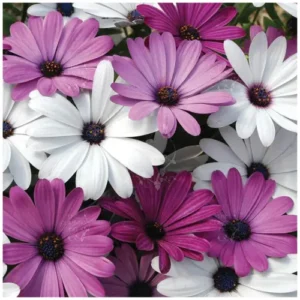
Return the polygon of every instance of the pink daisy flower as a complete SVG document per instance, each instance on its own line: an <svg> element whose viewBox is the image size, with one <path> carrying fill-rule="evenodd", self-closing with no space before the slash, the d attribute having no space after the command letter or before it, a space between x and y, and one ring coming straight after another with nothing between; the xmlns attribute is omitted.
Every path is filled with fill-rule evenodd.
<svg viewBox="0 0 300 300"><path fill-rule="evenodd" d="M236 26L226 26L232 20L233 20L237 13L236 7L229 7L221 8L222 3L177 3L176 6L171 3L159 3L160 9L149 5L143 4L137 7L138 11L144 16L145 23L150 27L160 32L170 32L175 38L177 46L183 40L193 41L194 40L202 41L202 49L203 53L214 52L218 53L219 58L224 59L220 54L224 55L225 53L223 45L224 40L229 39L233 40L244 37L246 33L243 29Z"/></svg>
<svg viewBox="0 0 300 300"><path fill-rule="evenodd" d="M80 88L92 89L92 82L97 65L103 57L114 45L110 36L102 36L96 37L99 27L99 23L94 19L90 19L84 22L77 18L70 20L64 27L63 20L63 16L58 12L54 11L47 14L44 19L37 17L30 17L28 20L28 26L21 22L14 23L10 28L11 37L5 38L5 44L11 47L10 52L18 56L5 55L6 59L3 64L4 70L4 81L10 84L17 84L13 90L12 95L13 100L18 101L27 98L30 92L36 89L44 96L52 96L57 90L68 96L78 96L80 92Z"/></svg>
<svg viewBox="0 0 300 300"><path fill-rule="evenodd" d="M157 122L159 130L164 136L169 138L176 132L177 120L188 134L196 136L200 134L200 127L196 120L188 113L209 114L218 111L220 106L233 104L234 100L230 94L222 91L206 92L204 90L230 75L231 69L225 71L226 65L225 61L218 61L216 54L209 53L201 56L202 44L196 41L183 41L177 50L173 36L169 33L151 33L149 40L149 49L145 46L143 38L128 39L128 47L132 58L115 56L112 63L116 71L128 84L113 83L112 87L118 95L110 97L113 102L126 106L131 106L129 117L134 120L139 120L153 113L157 115Z"/></svg>
<svg viewBox="0 0 300 300"><path fill-rule="evenodd" d="M214 257L218 257L226 267L234 267L238 276L245 276L249 274L252 268L260 272L268 270L268 257L284 257L288 254L296 253L297 242L296 238L288 233L292 232L297 230L297 220L295 215L285 215L293 206L293 201L288 197L283 196L272 200L271 198L275 190L276 185L273 180L265 180L263 174L257 172L252 174L247 181L246 185L243 187L241 176L236 169L230 169L227 178L219 171L215 171L212 175L212 185L218 202L222 207L222 212L216 216L223 224L220 230L213 233L202 235L211 242L211 248L208 254Z"/></svg>
<svg viewBox="0 0 300 300"><path fill-rule="evenodd" d="M65 293L70 297L85 297L89 294L100 297L105 295L103 287L96 277L109 277L113 275L115 268L112 262L103 256L113 250L113 242L107 236L110 231L110 222L97 220L101 210L94 206L78 211L83 201L83 192L81 188L74 189L65 197L65 185L62 180L56 179L50 182L46 180L39 180L35 186L33 203L29 196L19 187L10 188L9 198L4 197L3 206L4 232L9 236L20 241L4 245L3 256L4 263L10 265L18 265L5 277L5 282L11 282L17 284L21 290L20 295L26 297L64 297Z"/></svg>
<svg viewBox="0 0 300 300"><path fill-rule="evenodd" d="M119 201L115 201L111 199L103 199L100 203L104 208L130 221L123 221L113 224L111 234L114 238L124 242L135 243L139 250L150 251L157 250L159 257L159 266L162 273L168 272L170 268L170 257L177 261L182 261L185 256L196 260L202 260L203 256L200 252L207 252L211 246L206 239L194 235L194 233L213 231L220 228L221 224L218 220L212 220L211 217L220 211L220 205L210 205L214 195L210 190L202 190L191 192L192 177L190 173L186 172L181 172L176 175L167 173L161 178L156 169L155 175L149 180L137 176L133 176L134 185L140 204L133 199L123 199Z"/></svg>
<svg viewBox="0 0 300 300"><path fill-rule="evenodd" d="M157 284L166 278L166 275L158 274L151 266L151 262L155 255L153 253L142 255L138 261L138 259L136 254L132 247L127 244L122 244L121 246L115 249L115 256L109 256L108 258L115 264L116 268L114 277L108 278L102 278L101 281L108 297L163 297L156 289Z"/></svg>

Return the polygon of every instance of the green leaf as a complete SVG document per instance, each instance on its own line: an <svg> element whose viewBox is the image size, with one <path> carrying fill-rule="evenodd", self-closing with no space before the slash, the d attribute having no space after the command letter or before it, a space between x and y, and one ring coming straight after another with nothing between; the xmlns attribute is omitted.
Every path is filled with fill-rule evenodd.
<svg viewBox="0 0 300 300"><path fill-rule="evenodd" d="M268 14L272 20L277 26L276 25L277 29L279 27L284 28L284 26L278 15L276 11L273 3L266 3L265 6L266 10Z"/></svg>
<svg viewBox="0 0 300 300"><path fill-rule="evenodd" d="M10 15L6 13L4 13L3 16L3 35L6 36L10 35L10 26L17 21L16 17Z"/></svg>
<svg viewBox="0 0 300 300"><path fill-rule="evenodd" d="M265 30L267 30L269 26L270 27L280 28L282 26L278 26L278 24L269 18L268 17L264 17L263 22Z"/></svg>

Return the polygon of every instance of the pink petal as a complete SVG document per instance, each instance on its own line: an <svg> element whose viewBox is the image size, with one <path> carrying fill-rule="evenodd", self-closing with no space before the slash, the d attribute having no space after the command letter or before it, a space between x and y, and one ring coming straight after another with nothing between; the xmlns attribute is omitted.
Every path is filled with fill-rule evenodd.
<svg viewBox="0 0 300 300"><path fill-rule="evenodd" d="M199 125L195 119L188 113L182 110L175 107L173 107L172 110L177 120L186 132L194 136L196 136L200 135L201 130Z"/></svg>
<svg viewBox="0 0 300 300"><path fill-rule="evenodd" d="M45 265L45 275L44 275L41 287L40 297L59 297L60 295L58 279L58 274L57 276L56 268L54 262L46 262Z"/></svg>
<svg viewBox="0 0 300 300"><path fill-rule="evenodd" d="M136 241L136 245L139 250L150 251L152 251L154 248L154 244L152 240L148 237L144 234L146 233L140 233L137 237Z"/></svg>
<svg viewBox="0 0 300 300"><path fill-rule="evenodd" d="M242 200L243 192L243 185L241 176L237 170L238 169L230 169L228 173L227 185L228 195L228 204L230 208L230 215L235 219L237 219L240 214L240 211L242 203L241 198ZM221 197L221 195L218 196Z"/></svg>
<svg viewBox="0 0 300 300"><path fill-rule="evenodd" d="M71 77L63 76L59 76L57 77L53 77L53 83L57 89L67 96L74 97L79 95L80 91L79 87L76 81Z"/></svg>
<svg viewBox="0 0 300 300"><path fill-rule="evenodd" d="M21 263L30 259L38 254L37 251L36 247L29 244L21 243L12 243L8 244L4 244L3 247L3 260L5 264L11 265L15 265Z"/></svg>
<svg viewBox="0 0 300 300"><path fill-rule="evenodd" d="M171 257L176 261L181 261L184 259L184 255L181 249L177 246L172 243L167 242L165 239L163 240L158 241L159 247L159 248L163 248L168 254Z"/></svg>
<svg viewBox="0 0 300 300"><path fill-rule="evenodd" d="M154 100L154 96L152 94L148 94L143 90L141 90L131 85L124 84L118 83L112 83L112 85L111 86L114 91L122 96L139 100Z"/></svg>
<svg viewBox="0 0 300 300"><path fill-rule="evenodd" d="M159 266L160 272L164 274L168 272L169 272L171 265L170 259L167 252L161 247L158 247L159 262Z"/></svg>
<svg viewBox="0 0 300 300"><path fill-rule="evenodd" d="M175 235L168 235L163 239L166 241L175 246L197 252L207 252L210 248L210 243L205 239L195 236Z"/></svg>
<svg viewBox="0 0 300 300"><path fill-rule="evenodd" d="M160 107L156 102L152 101L140 101L140 102L134 105L130 110L129 114L129 118L133 120L140 120L146 117L152 113L154 111Z"/></svg>
<svg viewBox="0 0 300 300"><path fill-rule="evenodd" d="M37 84L37 88L42 95L45 96L49 96L53 95L56 91L57 89L53 82L53 80L49 78L43 77L39 79Z"/></svg>
<svg viewBox="0 0 300 300"><path fill-rule="evenodd" d="M233 98L229 93L225 92L208 92L186 98L184 98L180 100L180 104L202 104L217 105L221 105L221 106L225 105L229 105L234 103L234 99Z"/></svg>
<svg viewBox="0 0 300 300"><path fill-rule="evenodd" d="M251 270L251 267L246 258L243 251L241 244L241 243L236 242L238 243L235 243L234 260L234 268L236 272L237 275L241 277L245 276L249 274Z"/></svg>
<svg viewBox="0 0 300 300"><path fill-rule="evenodd" d="M13 100L15 101L19 101L27 99L31 91L35 90L37 85L38 79L37 79L23 83L18 84L14 87L11 95Z"/></svg>
<svg viewBox="0 0 300 300"><path fill-rule="evenodd" d="M133 221L123 221L112 225L111 235L115 238L124 242L135 243L137 238L138 234L142 232L140 225Z"/></svg>
<svg viewBox="0 0 300 300"><path fill-rule="evenodd" d="M218 111L219 109L219 107L218 106L203 104L181 104L176 106L177 109L183 110L199 114L210 114Z"/></svg>
<svg viewBox="0 0 300 300"><path fill-rule="evenodd" d="M163 106L158 110L157 122L159 131L162 135L168 138L169 138L174 135L176 128L176 124L177 122L175 117L171 109L167 107Z"/></svg>

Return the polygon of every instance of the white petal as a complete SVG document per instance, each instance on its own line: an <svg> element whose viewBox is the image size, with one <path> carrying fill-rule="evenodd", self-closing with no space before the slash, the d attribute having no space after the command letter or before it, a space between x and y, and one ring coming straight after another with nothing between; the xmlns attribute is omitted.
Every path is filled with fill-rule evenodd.
<svg viewBox="0 0 300 300"><path fill-rule="evenodd" d="M110 7L114 4L87 3L73 3L74 7L82 9L87 12L95 15L100 17L109 18L122 18L125 16L118 11L117 11ZM126 14L125 17L127 16Z"/></svg>
<svg viewBox="0 0 300 300"><path fill-rule="evenodd" d="M293 132L297 132L297 124L290 120L284 117L273 110L271 109L269 109L268 112L270 116L273 120L275 122L281 127L285 129Z"/></svg>
<svg viewBox="0 0 300 300"><path fill-rule="evenodd" d="M256 121L258 134L261 141L264 147L269 147L273 142L275 138L276 130L275 132L275 127L273 121L265 109L258 109L256 115Z"/></svg>
<svg viewBox="0 0 300 300"><path fill-rule="evenodd" d="M292 153L286 157L285 156L278 158L273 162L272 162L268 168L271 174L282 173L294 171L297 171L297 153L295 152L293 153Z"/></svg>
<svg viewBox="0 0 300 300"><path fill-rule="evenodd" d="M148 144L154 147L160 151L162 154L165 150L167 145L168 139L163 136L162 135L159 131L157 131L154 136L154 138L152 141L151 139L146 141Z"/></svg>
<svg viewBox="0 0 300 300"><path fill-rule="evenodd" d="M99 22L100 26L100 28L104 29L105 28L111 28L120 27L119 24L120 23L124 21L126 19L114 18L110 18L108 19L104 18L100 18Z"/></svg>
<svg viewBox="0 0 300 300"><path fill-rule="evenodd" d="M193 181L195 181L195 185L193 186L193 190L206 189L212 190L212 185L210 181L205 181L197 179L195 180Z"/></svg>
<svg viewBox="0 0 300 300"><path fill-rule="evenodd" d="M92 17L91 15L86 13L79 9L74 8L74 13L72 14L72 18L78 18L84 21L91 18ZM97 20L99 21L98 18Z"/></svg>
<svg viewBox="0 0 300 300"><path fill-rule="evenodd" d="M280 6L290 14L296 18L297 18L297 3L278 3Z"/></svg>
<svg viewBox="0 0 300 300"><path fill-rule="evenodd" d="M10 145L7 139L2 139L3 143L3 166L2 171L4 172L7 168L11 158L11 152Z"/></svg>
<svg viewBox="0 0 300 300"><path fill-rule="evenodd" d="M275 97L273 97L274 102L283 105L281 104L297 105L297 97L296 95L292 95L292 96Z"/></svg>
<svg viewBox="0 0 300 300"><path fill-rule="evenodd" d="M84 200L91 199L96 200L101 197L107 185L108 177L108 169L107 162L106 158L102 149L99 145L91 145L85 159L79 168L76 174L76 186L82 188L84 192Z"/></svg>
<svg viewBox="0 0 300 300"><path fill-rule="evenodd" d="M42 4L35 4L33 5L32 5L28 8L27 13L32 16L42 17L46 16L49 12L54 11L57 9L46 6Z"/></svg>
<svg viewBox="0 0 300 300"><path fill-rule="evenodd" d="M225 40L224 45L225 52L228 59L231 65L234 69L237 74L247 86L250 86L253 82L253 76L246 58L244 53L236 43L230 40Z"/></svg>
<svg viewBox="0 0 300 300"><path fill-rule="evenodd" d="M269 268L268 267L268 272L281 273L291 274L297 272L297 254L289 254L285 257L281 258L268 258Z"/></svg>
<svg viewBox="0 0 300 300"><path fill-rule="evenodd" d="M214 288L206 294L203 296L208 297L221 297L221 292L218 290ZM199 295L195 295L195 297L202 297L203 295L201 294ZM223 294L228 294L230 293L226 293L226 292ZM231 296L229 295L228 295L229 297Z"/></svg>
<svg viewBox="0 0 300 300"><path fill-rule="evenodd" d="M13 101L11 97L12 85L11 85L4 83L3 86L3 120L6 120L11 110L11 109L16 102Z"/></svg>
<svg viewBox="0 0 300 300"><path fill-rule="evenodd" d="M297 80L296 78L279 87L272 91L272 97L276 98L279 97L284 97L288 96L297 95Z"/></svg>
<svg viewBox="0 0 300 300"><path fill-rule="evenodd" d="M74 173L78 170L85 158L87 154L88 150L90 146L87 142L81 140L81 142L68 145L54 151L47 159L43 164L40 170L39 174L39 178L45 178L49 180L53 180L55 178L60 178L65 182L69 180Z"/></svg>
<svg viewBox="0 0 300 300"><path fill-rule="evenodd" d="M5 191L11 184L13 180L13 178L11 174L10 172L9 174L9 170L8 172L3 172L3 191Z"/></svg>
<svg viewBox="0 0 300 300"><path fill-rule="evenodd" d="M20 291L20 289L18 285L14 283L3 283L3 297L6 297L15 298L19 295Z"/></svg>
<svg viewBox="0 0 300 300"><path fill-rule="evenodd" d="M252 72L254 82L259 83L261 82L263 77L267 59L267 51L268 45L267 38L265 32L261 31L263 32L258 33L253 39L250 45L249 54L249 62L250 68Z"/></svg>
<svg viewBox="0 0 300 300"><path fill-rule="evenodd" d="M236 125L236 130L239 137L245 139L250 137L253 133L256 127L256 118L257 110L253 105L249 105L246 109L242 111L237 120Z"/></svg>
<svg viewBox="0 0 300 300"><path fill-rule="evenodd" d="M122 198L127 198L131 196L133 191L133 186L131 178L129 173L127 169L118 161L113 157L103 148L103 151L106 157L108 165L108 179L111 185L117 194Z"/></svg>
<svg viewBox="0 0 300 300"><path fill-rule="evenodd" d="M293 172L282 173L276 174L271 174L270 178L274 180L284 187L297 191L297 172L295 171Z"/></svg>
<svg viewBox="0 0 300 300"><path fill-rule="evenodd" d="M252 162L261 162L266 152L267 148L263 146L258 134L257 130L256 129L249 139L250 140L250 144L252 155Z"/></svg>
<svg viewBox="0 0 300 300"><path fill-rule="evenodd" d="M257 299L263 298L274 297L274 294L271 294L259 291L248 287L243 285L244 284L239 284L236 290L240 297L248 297L252 299L253 298L259 298Z"/></svg>
<svg viewBox="0 0 300 300"><path fill-rule="evenodd" d="M278 103L275 102L272 106L272 109L283 116L293 120L296 120L297 122L298 116L297 109L297 105L292 104L288 104Z"/></svg>
<svg viewBox="0 0 300 300"><path fill-rule="evenodd" d="M73 97L73 100L80 113L81 117L85 123L89 123L91 120L91 99L90 92L86 91L82 91L77 97Z"/></svg>

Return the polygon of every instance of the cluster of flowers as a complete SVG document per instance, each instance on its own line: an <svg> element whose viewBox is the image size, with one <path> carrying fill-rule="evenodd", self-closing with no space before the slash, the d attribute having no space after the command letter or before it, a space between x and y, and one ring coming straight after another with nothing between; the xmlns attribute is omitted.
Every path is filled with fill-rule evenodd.
<svg viewBox="0 0 300 300"><path fill-rule="evenodd" d="M10 36L4 38L3 154L3 170L4 192L14 183L3 200L4 236L3 260L6 265L13 265L4 277L5 294L28 297L48 297L127 296L131 297L174 296L212 297L217 296L294 296L297 290L296 262L297 240L293 233L297 230L296 206L297 190L297 61L296 38L287 40L282 30L271 27L265 33L259 25L250 26L250 39L246 40L242 49L233 41L247 36L245 30L233 24L238 15L235 7L217 3L207 4L195 3L127 4L54 3L31 5L28 10L28 22L15 22L10 29ZM146 38L126 39L130 57L109 54L115 44L110 36L98 35L99 28L138 26L144 23L154 31ZM188 146L164 157L167 142L175 133L179 123L187 135L200 136L200 146ZM207 125L219 132L224 142L201 137L201 129L195 114L209 115ZM283 8L296 17L297 5L282 4ZM65 185L73 177L75 181L74 187L68 194ZM146 142L136 138L153 133L155 138ZM29 189L36 180L32 198L25 190ZM103 216L108 213L117 216L108 221ZM95 200L85 207L84 200ZM35 167L39 180L34 179ZM108 194L108 183L113 193Z"/></svg>

